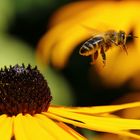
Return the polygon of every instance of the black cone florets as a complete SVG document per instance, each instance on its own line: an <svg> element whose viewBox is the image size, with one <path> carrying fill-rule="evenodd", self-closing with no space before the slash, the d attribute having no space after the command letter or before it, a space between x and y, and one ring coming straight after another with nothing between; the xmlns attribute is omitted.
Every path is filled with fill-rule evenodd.
<svg viewBox="0 0 140 140"><path fill-rule="evenodd" d="M17 65L13 66L8 67L10 68L5 67L5 68L0 70L0 114L6 114L10 116L19 114L20 113L24 114L28 113L32 115L37 114L35 113L40 113L43 111L47 111L48 107L52 97L51 96L50 90L48 86L47 82L37 68L38 67L31 68L31 66L29 64L26 68L23 63L21 66Z"/></svg>

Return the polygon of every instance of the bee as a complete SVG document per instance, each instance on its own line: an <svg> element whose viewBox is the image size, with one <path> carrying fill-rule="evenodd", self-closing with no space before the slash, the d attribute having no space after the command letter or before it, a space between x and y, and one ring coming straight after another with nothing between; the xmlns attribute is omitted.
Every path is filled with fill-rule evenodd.
<svg viewBox="0 0 140 140"><path fill-rule="evenodd" d="M105 32L100 34L95 35L85 42L82 46L79 51L79 54L83 56L90 56L90 55L92 56L92 60L94 60L90 63L92 64L96 64L95 63L98 57L98 53L100 53L102 57L103 62L104 66L106 62L106 51L108 51L111 47L115 46L120 47L127 53L125 54L128 54L126 45L126 41L127 37L135 37L137 36L128 35L127 36L125 32L121 30L117 32L118 31L113 30L109 30Z"/></svg>

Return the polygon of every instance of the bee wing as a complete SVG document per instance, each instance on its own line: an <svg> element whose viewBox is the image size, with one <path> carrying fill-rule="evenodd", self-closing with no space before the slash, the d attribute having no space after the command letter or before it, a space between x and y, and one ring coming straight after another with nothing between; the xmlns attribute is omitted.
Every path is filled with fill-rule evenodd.
<svg viewBox="0 0 140 140"><path fill-rule="evenodd" d="M88 31L91 32L92 36L94 36L104 34L104 33L103 29L102 31L100 31L97 29L87 26L82 24L81 27L82 27Z"/></svg>

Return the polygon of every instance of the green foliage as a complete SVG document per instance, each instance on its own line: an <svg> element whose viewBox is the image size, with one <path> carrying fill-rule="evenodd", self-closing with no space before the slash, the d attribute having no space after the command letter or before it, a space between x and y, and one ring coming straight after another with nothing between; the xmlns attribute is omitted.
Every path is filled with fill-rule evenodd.
<svg viewBox="0 0 140 140"><path fill-rule="evenodd" d="M13 0L14 5L16 10L18 14L23 14L27 13L31 11L36 11L34 10L38 11L40 9L48 9L45 11L51 12L49 11L53 9L53 10L59 6L64 4L65 3L69 1L70 0L59 0L61 1L55 0Z"/></svg>
<svg viewBox="0 0 140 140"><path fill-rule="evenodd" d="M4 36L0 36L0 67L8 66L11 65L20 64L24 63L25 65L30 64L34 66L35 64L36 66L35 58L35 54L34 50L30 46L23 42L5 35L6 36L2 35ZM52 70L48 67L45 69L42 71L41 71L44 75L48 82L52 93L53 98L52 102L57 105L72 105L72 93L71 89L68 84L66 80L62 77L62 75L57 74Z"/></svg>
<svg viewBox="0 0 140 140"><path fill-rule="evenodd" d="M14 11L13 4L11 0L0 0L0 32L5 32L6 31L8 27L11 22L14 15Z"/></svg>
<svg viewBox="0 0 140 140"><path fill-rule="evenodd" d="M54 72L51 68L47 66L47 71L44 71L44 74L46 78L48 81L48 83L51 89L51 91L53 98L52 103L56 105L70 105L70 106L74 105L73 98L73 94L71 93L73 93L71 88L64 77L58 73Z"/></svg>
<svg viewBox="0 0 140 140"><path fill-rule="evenodd" d="M14 65L17 63L21 64L22 63L29 64L27 63L34 64L35 64L35 60L34 53L30 46L29 46L25 43L22 42L7 35L0 35L0 66L9 65L11 64Z"/></svg>

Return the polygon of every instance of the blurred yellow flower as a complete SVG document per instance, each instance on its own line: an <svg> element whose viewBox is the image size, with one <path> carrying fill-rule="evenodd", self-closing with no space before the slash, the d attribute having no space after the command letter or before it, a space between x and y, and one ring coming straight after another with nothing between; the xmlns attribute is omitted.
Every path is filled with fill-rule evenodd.
<svg viewBox="0 0 140 140"><path fill-rule="evenodd" d="M77 1L79 2L74 2L61 8L52 18L50 22L50 28L48 32L44 35L40 41L37 53L38 57L43 59L47 64L50 60L55 67L59 68L63 68L66 64L69 58L73 51L80 43L84 41L90 37L95 33L94 28L95 29L103 31L110 29L119 30L124 30L128 35L132 31L134 35L139 36L140 32L140 22L138 17L140 17L139 6L140 8L140 1ZM107 58L106 66L103 69L103 66L100 57L95 65L97 70L103 79L104 83L111 85L117 85L121 84L127 80L137 72L140 70L140 60L139 62L140 54L140 48L139 46L140 42L140 38L136 38L131 44L127 44L128 50L128 57L124 52L120 50L120 48L115 47L110 50L106 52ZM94 29L91 31L90 31L83 27L86 26Z"/></svg>
<svg viewBox="0 0 140 140"><path fill-rule="evenodd" d="M121 104L133 102L138 102L140 98L140 92L130 92L126 94L121 96L120 98L113 102L113 104ZM140 107L134 107L134 108L122 110L117 112L117 115L123 118L140 119L140 111L139 113Z"/></svg>

